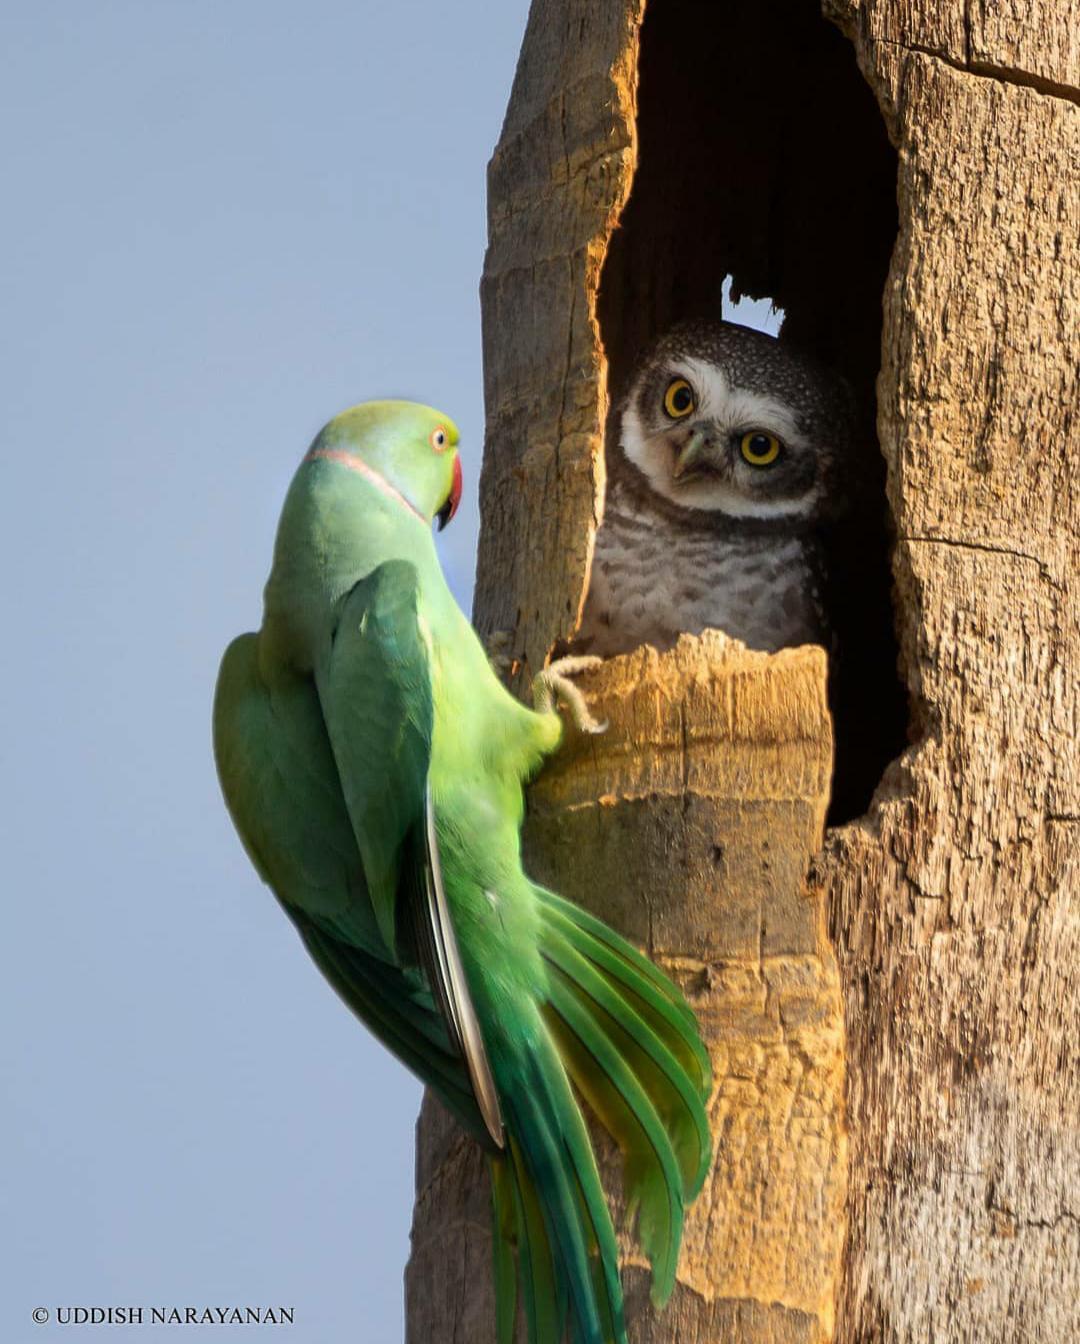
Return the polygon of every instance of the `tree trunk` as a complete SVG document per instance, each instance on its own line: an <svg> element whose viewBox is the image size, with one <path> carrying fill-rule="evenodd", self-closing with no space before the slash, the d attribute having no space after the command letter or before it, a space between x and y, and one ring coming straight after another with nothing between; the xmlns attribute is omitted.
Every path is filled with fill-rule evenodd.
<svg viewBox="0 0 1080 1344"><path fill-rule="evenodd" d="M826 830L832 739L821 650L752 654L715 633L611 660L582 683L611 728L602 739L573 740L533 788L525 844L529 872L604 916L679 979L701 1018L714 1063L715 1170L690 1214L675 1298L659 1317L648 1304L644 1269L625 1241L630 1341L1063 1341L1080 1337L1080 1071L1075 1041L1080 976L1078 678L1076 363L1080 17L1068 4L828 0L829 25L808 0L650 0L534 0L505 126L489 172L490 241L483 283L487 419L476 618L480 631L513 630L519 686L575 633L603 502L606 417L641 339L717 299L720 279L785 307L785 334L825 349L867 406L866 500L879 491L881 554L890 547L893 583L848 590L848 648L859 645L861 694L835 679L836 790L852 801L831 814L854 819ZM416 1207L407 1288L409 1341L494 1339L488 1192L480 1155L429 1098L419 1121ZM874 567L855 550L836 559L840 575ZM888 723L897 703L907 716L906 750ZM894 693L896 649L906 698Z"/></svg>

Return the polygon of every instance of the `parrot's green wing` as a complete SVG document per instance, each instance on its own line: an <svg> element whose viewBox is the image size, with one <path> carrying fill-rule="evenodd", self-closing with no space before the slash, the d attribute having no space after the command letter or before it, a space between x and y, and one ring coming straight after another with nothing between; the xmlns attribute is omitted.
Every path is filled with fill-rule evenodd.
<svg viewBox="0 0 1080 1344"><path fill-rule="evenodd" d="M389 961L372 910L317 693L308 677L280 676L269 686L260 674L257 636L244 634L228 647L220 672L214 706L214 748L225 798L239 833L261 877L273 888L320 969L345 1002L389 1049L442 1096L447 1105L481 1141L487 1134L461 1054L421 978Z"/></svg>
<svg viewBox="0 0 1080 1344"><path fill-rule="evenodd" d="M289 911L312 958L345 1003L361 1018L381 1041L422 1080L433 1087L479 1142L487 1143L488 1134L459 1051L448 1035L444 1018L436 1008L427 989L398 968L382 962L337 939L295 912Z"/></svg>
<svg viewBox="0 0 1080 1344"><path fill-rule="evenodd" d="M316 669L316 680L324 718L380 932L391 955L407 958L410 951L418 960L440 1004L452 1038L464 1057L479 1108L493 1142L503 1145L503 1127L494 1080L463 969L443 886L428 775L434 715L430 644L420 614L417 569L404 560L387 561L355 584L341 603L324 665Z"/></svg>

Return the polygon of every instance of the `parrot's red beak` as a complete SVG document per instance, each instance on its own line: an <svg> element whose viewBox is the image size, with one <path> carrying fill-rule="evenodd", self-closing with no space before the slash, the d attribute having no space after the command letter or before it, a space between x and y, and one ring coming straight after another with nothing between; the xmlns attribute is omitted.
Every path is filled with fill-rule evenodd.
<svg viewBox="0 0 1080 1344"><path fill-rule="evenodd" d="M440 531L451 521L457 511L462 494L463 482L461 463L459 455L455 455L453 463L453 473L451 491L445 503L436 515L437 526Z"/></svg>

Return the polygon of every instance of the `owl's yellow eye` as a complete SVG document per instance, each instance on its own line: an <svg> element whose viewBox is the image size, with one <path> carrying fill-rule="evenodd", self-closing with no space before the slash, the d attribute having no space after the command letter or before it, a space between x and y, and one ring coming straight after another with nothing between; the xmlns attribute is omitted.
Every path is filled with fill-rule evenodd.
<svg viewBox="0 0 1080 1344"><path fill-rule="evenodd" d="M694 393L689 383L684 378L677 378L668 385L664 397L663 403L666 414L673 419L680 419L691 413L694 409L695 404Z"/></svg>
<svg viewBox="0 0 1080 1344"><path fill-rule="evenodd" d="M774 436L762 431L752 431L743 435L740 445L740 450L745 461L756 468L771 465L779 457L781 446L780 441Z"/></svg>

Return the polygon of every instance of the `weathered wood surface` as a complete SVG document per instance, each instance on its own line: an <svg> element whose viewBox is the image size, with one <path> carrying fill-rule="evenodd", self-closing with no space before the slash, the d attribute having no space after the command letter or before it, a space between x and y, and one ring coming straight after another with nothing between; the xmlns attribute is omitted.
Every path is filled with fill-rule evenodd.
<svg viewBox="0 0 1080 1344"><path fill-rule="evenodd" d="M645 701L688 704L686 722L705 725L701 742L675 743L658 709L651 738L625 684L630 659L606 668L589 684L613 722L610 737L562 761L539 786L529 835L532 866L710 989L700 1001L718 1070L719 1171L692 1223L673 1310L654 1324L633 1261L627 1268L632 1340L775 1341L828 1338L830 1310L822 1284L838 1263L830 1244L806 1254L840 1181L842 1146L831 1101L818 1111L819 1139L803 1143L775 1121L793 1087L786 999L760 961L738 949L763 878L747 826L784 856L762 900L807 913L807 942L778 954L785 975L804 964L810 989L802 1002L820 1042L840 1040L828 1015L831 961L811 916L824 899L838 960L845 1015L850 1178L835 1335L839 1341L1064 1341L1080 1337L1080 935L1079 596L1077 369L1080 128L1076 4L828 0L827 10L848 32L899 153L899 230L884 304L878 426L895 529L896 619L912 706L912 750L888 772L868 817L829 835L801 896L802 865L813 846L814 768L822 737L781 728L808 698L792 663L752 668L710 646L682 645L683 664L635 663ZM634 170L634 98L640 0L535 0L504 132L491 169L491 241L483 284L488 421L476 617L482 630L512 629L524 669L532 672L578 619L602 496L606 371L594 315L599 269ZM491 1338L488 1212L481 1163L427 1108L420 1125L417 1209L408 1284L410 1341ZM746 685L761 740L740 741L728 775L721 706ZM797 826L762 780L781 777L804 811ZM822 1047L806 1076L835 1085L840 1064ZM663 771L699 751L700 787ZM701 846L725 856L707 881ZM748 1050L742 1075L731 1042L739 1030ZM737 1135L755 1156L739 1166Z"/></svg>
<svg viewBox="0 0 1080 1344"><path fill-rule="evenodd" d="M842 1015L838 973L826 933L823 894L804 891L804 873L821 840L832 758L822 650L792 650L775 657L752 653L712 632L661 656L650 650L610 661L584 684L611 725L602 738L573 738L532 790L525 839L526 867L536 879L583 903L618 926L681 983L702 1023L716 1072L710 1114L718 1152L707 1186L689 1214L676 1293L659 1317L650 1308L645 1263L624 1236L628 1309L634 1341L738 1339L749 1319L772 1340L810 1343L830 1337L844 1225L846 1143L843 1122ZM429 1104L421 1124L413 1255L407 1281L410 1339L492 1340L494 1328L486 1183L479 1151ZM617 1162L602 1142L609 1188L618 1191Z"/></svg>
<svg viewBox="0 0 1080 1344"><path fill-rule="evenodd" d="M603 486L603 432L607 410L606 372L594 313L606 245L630 189L634 157L635 34L644 2L628 4L538 3L532 7L504 127L488 175L489 244L481 287L484 338L486 426L475 615L480 630L512 630L525 671L542 668L552 645L575 631L584 599Z"/></svg>
<svg viewBox="0 0 1080 1344"><path fill-rule="evenodd" d="M900 150L900 231L886 293L879 427L897 533L898 619L918 741L866 823L834 834L817 876L831 891L832 924L846 984L852 1160L849 1245L840 1314L840 1339L1055 1341L1080 1338L1080 1057L1077 1050L1080 966L1077 853L1080 848L1078 543L1077 333L1080 328L1080 112L1068 99L954 68L946 60L867 39L854 29ZM1040 29L1026 28L1030 71L1077 33L1065 6L1042 5Z"/></svg>
<svg viewBox="0 0 1080 1344"><path fill-rule="evenodd" d="M858 21L858 43L865 53L894 45L909 55L918 52L937 58L959 69L1012 83L1041 87L1047 92L1075 101L1080 87L1080 3L1076 0L824 0L824 10L845 24Z"/></svg>

